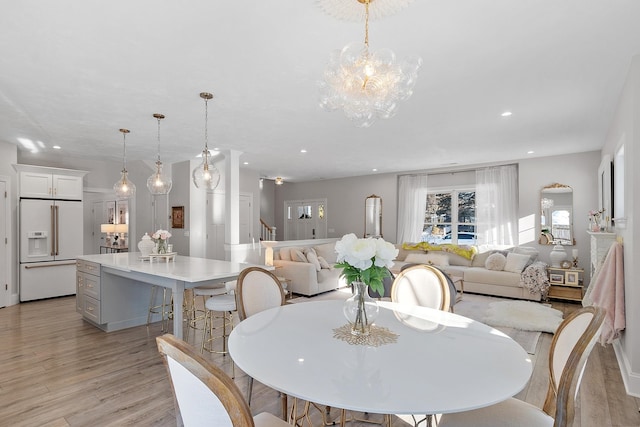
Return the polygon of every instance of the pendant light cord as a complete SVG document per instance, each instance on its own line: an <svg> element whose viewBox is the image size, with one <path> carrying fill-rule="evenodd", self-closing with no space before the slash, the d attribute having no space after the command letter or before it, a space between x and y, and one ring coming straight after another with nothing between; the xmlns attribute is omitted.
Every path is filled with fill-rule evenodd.
<svg viewBox="0 0 640 427"><path fill-rule="evenodd" d="M157 137L158 141L157 158L157 162L160 163L160 119L161 121L160 117L157 118L158 126Z"/></svg>
<svg viewBox="0 0 640 427"><path fill-rule="evenodd" d="M366 1L365 2L365 41L364 43L368 50L369 47L369 7L370 1L368 0Z"/></svg>

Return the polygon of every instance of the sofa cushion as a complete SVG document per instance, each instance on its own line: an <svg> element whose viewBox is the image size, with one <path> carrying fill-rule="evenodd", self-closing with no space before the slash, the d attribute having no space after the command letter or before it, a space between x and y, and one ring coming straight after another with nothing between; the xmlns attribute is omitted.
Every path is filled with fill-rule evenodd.
<svg viewBox="0 0 640 427"><path fill-rule="evenodd" d="M539 253L537 249L532 247L520 246L513 248L513 253L529 255L530 258L525 267L525 268L530 265L537 261Z"/></svg>
<svg viewBox="0 0 640 427"><path fill-rule="evenodd" d="M515 287L520 287L520 274L510 272L489 270L485 268L475 267L469 267L464 272L464 279L465 283L469 282L502 286Z"/></svg>
<svg viewBox="0 0 640 427"><path fill-rule="evenodd" d="M412 252L407 254L403 261L407 263L412 263L427 264L428 262L428 254L421 251L419 252Z"/></svg>
<svg viewBox="0 0 640 427"><path fill-rule="evenodd" d="M308 262L301 248L291 248L290 251L291 260L293 261L300 262Z"/></svg>
<svg viewBox="0 0 640 427"><path fill-rule="evenodd" d="M485 267L485 265L487 258L494 252L492 251L487 251L485 252L477 253L472 260L472 262L471 266L476 267Z"/></svg>
<svg viewBox="0 0 640 427"><path fill-rule="evenodd" d="M308 252L307 250L306 258L308 262L314 265L317 271L321 271L321 266L317 255L315 251L313 250L309 250Z"/></svg>
<svg viewBox="0 0 640 427"><path fill-rule="evenodd" d="M503 269L505 271L516 273L521 273L524 269L530 260L530 256L525 254L512 253L508 253L506 257L506 262Z"/></svg>
<svg viewBox="0 0 640 427"><path fill-rule="evenodd" d="M450 265L449 258L448 254L440 253L427 253L426 256L427 264L437 266L446 266Z"/></svg>
<svg viewBox="0 0 640 427"><path fill-rule="evenodd" d="M332 269L332 266L321 256L317 256L319 264L320 264L322 270L323 269Z"/></svg>
<svg viewBox="0 0 640 427"><path fill-rule="evenodd" d="M473 261L472 260L459 255L455 253L449 253L448 251L447 255L448 259L448 264L450 265L463 266L471 266ZM475 254L474 257L475 259Z"/></svg>
<svg viewBox="0 0 640 427"><path fill-rule="evenodd" d="M499 271L503 270L506 263L506 257L500 253L497 252L492 254L486 259L485 266L487 270Z"/></svg>
<svg viewBox="0 0 640 427"><path fill-rule="evenodd" d="M278 252L279 256L278 259L285 261L291 261L290 250L290 248L285 248L280 248Z"/></svg>
<svg viewBox="0 0 640 427"><path fill-rule="evenodd" d="M326 243L318 246L314 246L314 250L315 250L317 255L322 257L331 265L337 263L337 254L335 250L335 243Z"/></svg>

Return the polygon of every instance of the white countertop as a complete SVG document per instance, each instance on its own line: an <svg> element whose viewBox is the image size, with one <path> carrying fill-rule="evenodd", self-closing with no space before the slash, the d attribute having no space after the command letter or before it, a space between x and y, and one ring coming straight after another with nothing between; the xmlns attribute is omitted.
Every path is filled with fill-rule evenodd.
<svg viewBox="0 0 640 427"><path fill-rule="evenodd" d="M342 311L344 301L318 301L292 304L263 311L244 320L233 330L229 339L230 354L238 367L261 383L295 397L334 407L373 413L410 414L446 413L472 409L500 402L518 393L526 384L532 372L531 358L516 342L501 332L486 325L452 313L420 307L411 307L380 301L380 314L375 323L398 335L397 342L379 346L353 345L333 337L333 330L347 323Z"/></svg>
<svg viewBox="0 0 640 427"><path fill-rule="evenodd" d="M125 272L133 272L152 275L191 283L232 277L236 277L242 269L253 266L253 264L226 261L177 255L174 261L155 260L152 262L140 259L141 255L139 252L130 252L126 253L117 253L86 255L76 257L83 260L101 264L101 266L116 269ZM271 268L266 266L260 266L267 269Z"/></svg>

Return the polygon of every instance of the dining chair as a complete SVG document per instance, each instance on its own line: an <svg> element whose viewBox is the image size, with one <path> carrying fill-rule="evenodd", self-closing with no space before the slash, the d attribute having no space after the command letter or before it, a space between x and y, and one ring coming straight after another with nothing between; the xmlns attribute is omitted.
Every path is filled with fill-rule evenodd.
<svg viewBox="0 0 640 427"><path fill-rule="evenodd" d="M546 426L565 427L573 424L575 413L575 401L588 357L598 338L605 316L605 310L597 307L585 307L570 314L559 326L552 341L549 353L549 385L545 401L542 409L518 399L512 398L491 406L470 411L442 415L437 427L482 427L531 426L542 427Z"/></svg>
<svg viewBox="0 0 640 427"><path fill-rule="evenodd" d="M238 316L241 321L249 317L267 309L279 306L284 305L285 301L285 294L280 279L269 271L260 267L250 267L243 270L238 277L236 291ZM248 375L247 401L250 406L251 400L253 384L253 378ZM283 395L283 416L286 416L286 396Z"/></svg>
<svg viewBox="0 0 640 427"><path fill-rule="evenodd" d="M449 310L451 297L448 282L446 276L439 270L433 266L422 264L418 264L402 270L396 277L391 288L391 301L406 304L428 307L441 310Z"/></svg>
<svg viewBox="0 0 640 427"><path fill-rule="evenodd" d="M449 287L450 301L450 307L449 311L454 312L454 306L458 300L458 292L453 280L449 274L448 274L439 267L435 266L431 266L436 269L442 273L446 279ZM403 271L407 269L416 265L423 265L419 263L407 263L401 267L400 271Z"/></svg>
<svg viewBox="0 0 640 427"><path fill-rule="evenodd" d="M176 412L176 419L186 427L200 426L235 427L284 427L291 426L271 413L264 412L252 417L250 409L234 381L219 368L208 361L198 354L192 346L170 334L166 334L156 338L158 348L168 372L169 379L173 393Z"/></svg>

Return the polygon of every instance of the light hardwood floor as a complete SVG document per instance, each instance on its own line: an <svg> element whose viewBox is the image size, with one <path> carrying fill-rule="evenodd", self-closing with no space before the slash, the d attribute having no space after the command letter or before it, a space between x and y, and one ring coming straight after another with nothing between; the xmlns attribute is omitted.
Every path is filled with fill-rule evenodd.
<svg viewBox="0 0 640 427"><path fill-rule="evenodd" d="M0 426L175 426L173 401L166 372L157 350L155 339L161 332L159 323L110 333L105 333L83 321L75 311L75 296L25 303L0 309ZM576 426L640 426L639 399L626 395L612 347L595 346L588 363L579 398L579 407ZM543 403L547 385L547 355L552 335L542 334L536 353L534 373L529 384L517 397L540 407ZM255 382L252 406L254 413L268 411L279 415L279 400L276 392ZM231 364L228 356L207 356L231 373ZM236 382L243 391L246 387L246 376L236 368ZM580 307L574 304L554 303L555 307L567 313ZM410 426L403 417L393 417L393 427ZM319 413L313 412L314 425L321 425Z"/></svg>

